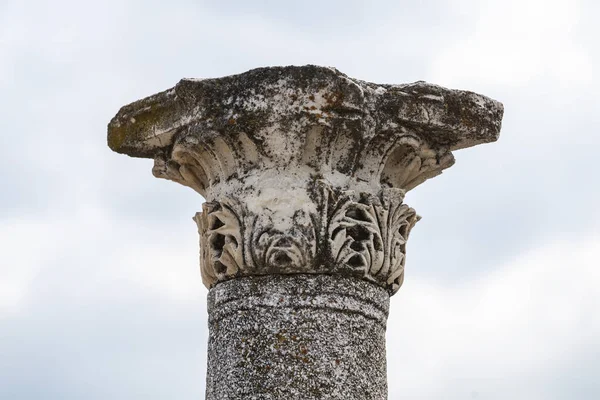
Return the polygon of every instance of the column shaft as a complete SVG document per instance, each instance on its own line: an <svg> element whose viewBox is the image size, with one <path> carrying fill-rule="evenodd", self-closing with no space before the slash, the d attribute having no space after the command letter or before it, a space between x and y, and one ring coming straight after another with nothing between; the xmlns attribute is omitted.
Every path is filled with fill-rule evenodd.
<svg viewBox="0 0 600 400"><path fill-rule="evenodd" d="M210 336L208 349L207 400L264 399L299 399L387 400L385 336L390 294L379 286L359 279L327 275L300 275L276 275L248 277L221 282L210 290L208 303Z"/></svg>

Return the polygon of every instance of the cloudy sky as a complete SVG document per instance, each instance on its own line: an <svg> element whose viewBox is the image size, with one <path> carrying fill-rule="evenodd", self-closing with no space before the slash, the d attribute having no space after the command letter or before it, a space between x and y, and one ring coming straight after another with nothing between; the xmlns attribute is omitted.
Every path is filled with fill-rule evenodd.
<svg viewBox="0 0 600 400"><path fill-rule="evenodd" d="M406 201L423 216L410 238L405 286L393 297L388 332L388 367L390 399L600 399L600 191L598 157L600 142L600 27L600 2L571 0L341 1L230 1L154 0L52 1L0 0L0 399L28 399L203 399L207 340L206 291L199 280L197 230L191 218L204 200L188 188L151 177L152 162L111 153L106 144L106 125L122 105L173 86L182 77L219 77L267 65L312 64L334 66L352 77L380 83L402 83L421 80L485 94L505 103L505 117L499 142L456 152L457 165L408 194Z"/></svg>

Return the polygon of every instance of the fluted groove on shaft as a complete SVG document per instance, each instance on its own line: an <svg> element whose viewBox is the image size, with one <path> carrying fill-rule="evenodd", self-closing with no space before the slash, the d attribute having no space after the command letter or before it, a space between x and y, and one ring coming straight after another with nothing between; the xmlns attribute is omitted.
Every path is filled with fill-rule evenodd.
<svg viewBox="0 0 600 400"><path fill-rule="evenodd" d="M389 294L383 287L352 277L296 274L238 278L217 284L209 291L208 303L210 336L209 340L206 400L239 399L322 399L383 400L387 398L385 335L389 304Z"/></svg>

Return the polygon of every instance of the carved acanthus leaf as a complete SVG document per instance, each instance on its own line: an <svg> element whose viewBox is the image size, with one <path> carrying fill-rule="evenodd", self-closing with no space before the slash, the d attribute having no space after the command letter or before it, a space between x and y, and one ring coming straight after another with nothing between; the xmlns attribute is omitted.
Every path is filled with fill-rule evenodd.
<svg viewBox="0 0 600 400"><path fill-rule="evenodd" d="M323 204L327 207L327 235L329 256L336 270L344 270L353 275L361 275L366 279L380 283L394 293L402 285L407 239L410 231L419 218L414 210L403 203L404 191L400 189L383 189L377 196L349 191L334 192L326 183L321 183Z"/></svg>
<svg viewBox="0 0 600 400"><path fill-rule="evenodd" d="M214 79L184 79L173 88L125 106L109 123L108 144L115 151L136 157L155 158L154 175L191 187L209 201L196 217L201 238L201 265L204 283L209 286L223 280L246 275L298 273L344 274L370 280L395 292L402 283L407 236L417 219L415 211L403 204L403 194L454 164L453 151L497 140L504 108L500 103L472 92L448 89L423 82L395 85L369 83L349 77L333 68L309 65L257 69L241 74Z"/></svg>
<svg viewBox="0 0 600 400"><path fill-rule="evenodd" d="M244 268L243 229L239 216L229 204L215 202L205 202L203 206L203 212L196 214L195 220L198 224L201 241L201 267L203 280L210 285L212 281L221 280L237 275L240 270ZM237 205L234 201L229 203Z"/></svg>

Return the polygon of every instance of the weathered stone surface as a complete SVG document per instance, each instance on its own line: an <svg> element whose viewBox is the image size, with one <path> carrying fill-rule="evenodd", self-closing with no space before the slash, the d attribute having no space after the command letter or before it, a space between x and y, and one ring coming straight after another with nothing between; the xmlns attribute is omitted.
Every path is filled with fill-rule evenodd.
<svg viewBox="0 0 600 400"><path fill-rule="evenodd" d="M210 333L206 399L298 399L384 400L387 396L385 352L385 330L389 299L403 283L407 238L418 217L415 211L403 203L405 193L454 164L453 151L498 139L503 111L502 104L475 93L447 89L422 82L399 85L380 85L352 79L332 68L308 66L263 68L224 78L199 80L184 79L172 89L125 106L109 124L108 143L113 150L133 156L154 158L153 175L189 186L207 199L202 212L195 215L201 243L200 263L203 281L208 288Z"/></svg>
<svg viewBox="0 0 600 400"><path fill-rule="evenodd" d="M389 295L382 287L357 279L326 275L277 275L240 278L217 284L210 292L208 304L210 334L208 352L207 388L206 398L212 400L251 399L262 400L386 400L387 396L385 334L389 303Z"/></svg>
<svg viewBox="0 0 600 400"><path fill-rule="evenodd" d="M201 269L204 282L208 285L233 277L249 275L308 273L331 273L362 278L379 284L393 293L402 285L406 244L409 232L418 219L414 210L401 202L405 194L401 189L384 188L375 194L336 189L323 180L317 180L308 191L304 206L300 204L293 208L280 209L278 213L270 207L263 209L252 209L247 200L232 193L220 202L207 202L203 204L204 211L196 215L201 241ZM298 197L289 199L283 194L274 199L288 208L290 201L297 201ZM286 212L286 220L280 217Z"/></svg>
<svg viewBox="0 0 600 400"><path fill-rule="evenodd" d="M209 287L220 281L248 275L307 273L328 273L359 277L379 284L393 293L402 285L406 242L411 228L418 219L414 210L402 204L404 193L454 164L453 150L493 141L498 138L503 110L500 103L475 93L447 89L422 82L400 85L379 85L352 79L332 68L306 66L263 68L224 78L199 80L184 79L174 88L123 107L109 125L108 143L113 150L138 157L155 158L154 175L190 186L207 199L204 211L196 215L201 241L201 267L204 284Z"/></svg>
<svg viewBox="0 0 600 400"><path fill-rule="evenodd" d="M217 137L239 141L239 132L244 132L256 143L262 145L263 161L278 157L289 162L289 155L299 157L303 151L303 137L294 140L294 135L305 136L309 127L322 126L326 135L342 134L353 140L349 143L339 167L350 169L358 163L357 155L378 140L391 141L398 137L402 128L410 129L413 135L427 141L432 148L445 147L448 151L497 140L503 109L501 104L488 98L468 91L452 90L423 82L398 85L379 85L350 78L335 69L310 65L301 67L275 67L255 69L242 74L213 79L183 79L173 88L123 107L109 125L109 146L115 151L139 157L153 157L181 141L191 127L200 140L212 141ZM282 154L279 149L282 136L294 154ZM241 159L245 160L249 154L243 153Z"/></svg>

